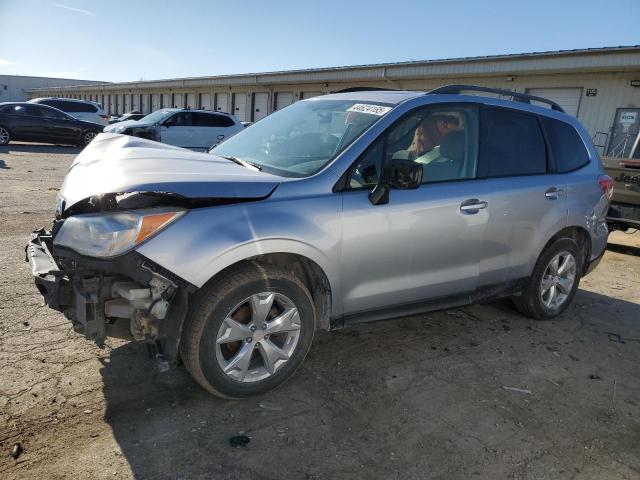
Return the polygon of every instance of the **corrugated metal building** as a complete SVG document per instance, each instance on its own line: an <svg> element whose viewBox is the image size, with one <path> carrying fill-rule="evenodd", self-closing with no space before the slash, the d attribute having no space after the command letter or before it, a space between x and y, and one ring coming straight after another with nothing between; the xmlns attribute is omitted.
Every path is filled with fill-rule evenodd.
<svg viewBox="0 0 640 480"><path fill-rule="evenodd" d="M117 115L136 108L146 113L163 107L176 106L232 112L242 120L255 121L298 100L328 93L350 87L362 86L416 90L429 90L446 84L461 83L502 88L547 97L561 104L568 112L577 116L594 137L596 145L610 144L616 127L624 134L640 127L640 45L506 55L395 63L249 74L189 78L33 89L28 92L32 97L46 95L89 99L100 101L108 112ZM626 125L619 124L620 117L628 119ZM627 126L629 117L636 123Z"/></svg>
<svg viewBox="0 0 640 480"><path fill-rule="evenodd" d="M12 75L0 75L0 102L17 101L24 101L31 97L25 92L39 88L50 88L54 87L75 85L82 84L105 84L101 81L94 81L75 79L30 76Z"/></svg>

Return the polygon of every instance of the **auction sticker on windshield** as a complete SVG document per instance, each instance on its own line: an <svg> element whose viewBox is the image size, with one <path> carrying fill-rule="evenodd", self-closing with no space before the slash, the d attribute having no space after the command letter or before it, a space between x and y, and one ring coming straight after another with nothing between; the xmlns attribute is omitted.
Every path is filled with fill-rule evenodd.
<svg viewBox="0 0 640 480"><path fill-rule="evenodd" d="M349 112L357 112L381 116L385 114L392 109L390 107L377 105L367 104L355 104L346 110Z"/></svg>

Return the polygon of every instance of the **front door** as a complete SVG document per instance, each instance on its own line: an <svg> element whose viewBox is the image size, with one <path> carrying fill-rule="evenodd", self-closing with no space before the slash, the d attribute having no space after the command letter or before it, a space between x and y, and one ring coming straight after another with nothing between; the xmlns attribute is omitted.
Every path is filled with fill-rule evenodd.
<svg viewBox="0 0 640 480"><path fill-rule="evenodd" d="M193 116L192 112L178 112L164 121L160 128L160 142L181 147L190 148L197 147L196 130L193 125Z"/></svg>
<svg viewBox="0 0 640 480"><path fill-rule="evenodd" d="M476 181L478 115L476 106L439 105L414 111L374 142L355 164L349 175L347 190L343 192L343 308L346 316L387 307L415 304L451 297L462 298L476 288L482 252L481 248L489 216L487 206ZM395 159L412 160L423 165L423 184L416 190L390 190L388 204L374 206L369 199L370 190L377 183L382 161L388 165Z"/></svg>

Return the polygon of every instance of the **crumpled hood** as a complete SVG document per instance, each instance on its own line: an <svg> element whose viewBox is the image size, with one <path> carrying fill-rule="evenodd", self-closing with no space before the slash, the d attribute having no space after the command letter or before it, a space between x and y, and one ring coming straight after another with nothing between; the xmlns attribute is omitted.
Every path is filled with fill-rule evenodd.
<svg viewBox="0 0 640 480"><path fill-rule="evenodd" d="M126 120L124 121L118 122L105 126L103 131L106 133L110 133L116 130L121 129L123 130L130 126L141 127L150 127L154 124L140 121L141 120Z"/></svg>
<svg viewBox="0 0 640 480"><path fill-rule="evenodd" d="M59 201L64 200L64 211L81 200L99 194L139 192L156 192L176 194L188 198L250 199L267 197L284 178L246 168L226 159L127 135L103 133L97 136L75 159L66 176L59 194Z"/></svg>

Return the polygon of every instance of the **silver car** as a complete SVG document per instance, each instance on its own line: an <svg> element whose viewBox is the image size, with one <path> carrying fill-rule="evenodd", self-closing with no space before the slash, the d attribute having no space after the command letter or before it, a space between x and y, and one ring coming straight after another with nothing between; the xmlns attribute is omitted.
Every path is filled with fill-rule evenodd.
<svg viewBox="0 0 640 480"><path fill-rule="evenodd" d="M468 86L450 86L428 92L386 91L351 91L303 100L271 115L204 154L124 135L100 134L74 161L62 186L52 229L36 231L26 248L37 286L50 307L63 312L86 337L100 343L109 335L150 343L160 369L182 360L193 377L209 392L231 399L263 393L291 376L308 352L316 329L332 329L510 296L519 311L537 320L558 317L571 303L581 279L597 265L605 250L608 234L605 217L613 187L584 128L552 101L515 93ZM487 91L513 96L514 101L479 95ZM476 90L475 95L460 94L465 90Z"/></svg>

